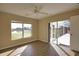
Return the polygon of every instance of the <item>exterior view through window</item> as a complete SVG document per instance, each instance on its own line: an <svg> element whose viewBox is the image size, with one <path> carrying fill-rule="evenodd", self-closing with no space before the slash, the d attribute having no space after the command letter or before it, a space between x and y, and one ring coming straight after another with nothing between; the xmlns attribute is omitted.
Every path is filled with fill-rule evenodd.
<svg viewBox="0 0 79 59"><path fill-rule="evenodd" d="M30 24L23 24L23 26L24 30L23 28L24 34L24 38L27 37L31 37L32 35L32 25Z"/></svg>
<svg viewBox="0 0 79 59"><path fill-rule="evenodd" d="M17 40L23 38L28 38L32 36L32 24L19 23L13 22L11 24L11 40Z"/></svg>
<svg viewBox="0 0 79 59"><path fill-rule="evenodd" d="M50 31L50 43L58 44L59 45L70 46L70 21L68 20L65 20L61 21L51 22L50 25L51 30Z"/></svg>

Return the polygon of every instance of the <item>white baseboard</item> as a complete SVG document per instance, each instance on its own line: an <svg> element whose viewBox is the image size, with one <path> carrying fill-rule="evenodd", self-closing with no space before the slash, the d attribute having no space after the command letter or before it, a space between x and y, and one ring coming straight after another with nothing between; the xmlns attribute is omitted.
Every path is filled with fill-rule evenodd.
<svg viewBox="0 0 79 59"><path fill-rule="evenodd" d="M41 40L39 40L43 42L48 43L47 41Z"/></svg>

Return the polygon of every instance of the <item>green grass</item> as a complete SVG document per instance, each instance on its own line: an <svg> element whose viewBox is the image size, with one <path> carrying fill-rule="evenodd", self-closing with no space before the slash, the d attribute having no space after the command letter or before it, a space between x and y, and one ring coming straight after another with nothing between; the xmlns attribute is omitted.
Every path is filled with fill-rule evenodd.
<svg viewBox="0 0 79 59"><path fill-rule="evenodd" d="M22 36L22 32L20 31L13 33L12 31L12 35L11 39L13 40L17 40L23 38ZM29 31L25 30L24 33L24 38L31 37L32 35L31 31Z"/></svg>
<svg viewBox="0 0 79 59"><path fill-rule="evenodd" d="M31 31L24 31L24 37L31 37L32 35Z"/></svg>

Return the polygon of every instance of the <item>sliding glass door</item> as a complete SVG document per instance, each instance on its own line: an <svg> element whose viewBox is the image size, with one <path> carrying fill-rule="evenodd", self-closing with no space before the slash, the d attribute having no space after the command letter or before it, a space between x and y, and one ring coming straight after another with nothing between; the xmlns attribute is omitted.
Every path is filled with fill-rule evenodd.
<svg viewBox="0 0 79 59"><path fill-rule="evenodd" d="M50 42L56 44L71 45L70 44L70 22L67 20L63 20L65 21L61 21L51 22L50 25L51 30L50 31Z"/></svg>
<svg viewBox="0 0 79 59"><path fill-rule="evenodd" d="M58 43L57 36L57 34L58 30L57 32L58 27L58 23L56 22L51 22L50 25L51 28L50 33L51 34L50 39L51 44L52 42L56 44Z"/></svg>

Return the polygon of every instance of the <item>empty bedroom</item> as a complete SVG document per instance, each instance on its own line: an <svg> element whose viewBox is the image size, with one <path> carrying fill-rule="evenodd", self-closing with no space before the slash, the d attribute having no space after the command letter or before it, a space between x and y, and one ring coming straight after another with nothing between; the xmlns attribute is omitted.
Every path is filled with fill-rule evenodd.
<svg viewBox="0 0 79 59"><path fill-rule="evenodd" d="M0 3L0 56L79 56L79 25L78 27L79 23L79 3Z"/></svg>

